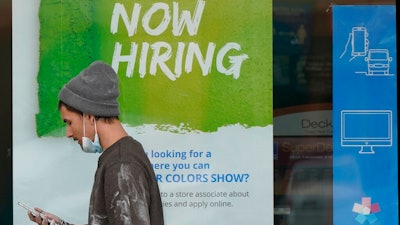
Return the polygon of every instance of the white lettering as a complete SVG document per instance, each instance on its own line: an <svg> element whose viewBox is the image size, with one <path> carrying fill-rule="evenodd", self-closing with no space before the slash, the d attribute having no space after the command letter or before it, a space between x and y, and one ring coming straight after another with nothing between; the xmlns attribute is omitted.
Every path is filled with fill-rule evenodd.
<svg viewBox="0 0 400 225"><path fill-rule="evenodd" d="M189 44L185 65L185 71L189 74L192 70L193 59L194 55L195 55L197 59L202 70L202 75L207 75L211 70L211 65L215 48L215 44L210 42L208 46L206 57L205 59L203 58L199 47L197 43L190 42Z"/></svg>
<svg viewBox="0 0 400 225"><path fill-rule="evenodd" d="M241 49L239 44L232 42L228 42L219 52L218 51L216 63L217 61L217 70L222 73L226 75L233 75L233 79L238 79L240 75L240 71L241 67L243 61L249 58L247 54L242 54L238 56L228 56L229 60L229 63L231 63L231 65L229 68L225 68L223 64L223 60L225 56L229 50L234 49L240 51L240 48Z"/></svg>
<svg viewBox="0 0 400 225"><path fill-rule="evenodd" d="M167 4L163 3L154 3L150 9L146 12L142 20L142 25L146 33L153 36L157 36L161 34L166 30L171 19L169 12L169 7ZM150 22L152 15L158 11L159 10L165 11L164 12L164 16L160 23L156 28L152 29L150 26Z"/></svg>
<svg viewBox="0 0 400 225"><path fill-rule="evenodd" d="M198 64L202 71L202 75L205 76L210 73L213 65L214 58L214 54L216 47L215 43L209 42L207 49L206 55L204 58L197 43L190 42L187 47L186 59L184 53L186 48L186 44L182 42L178 42L174 61L169 63L170 60L173 55L173 49L169 43L165 42L156 42L152 44L145 42L143 42L141 46L134 42L131 43L130 52L126 55L122 55L122 44L117 42L115 45L112 66L118 73L119 65L121 63L127 62L126 77L132 77L135 69L135 64L138 51L138 48L141 47L139 62L139 73L141 78L144 78L149 68L149 74L154 76L157 72L157 68L160 68L163 74L173 81L180 77L182 72L182 63L185 59L185 72L188 73L192 72L194 59L196 57ZM243 61L249 58L246 54L242 54L234 56L228 55L229 50L234 49L240 51L240 45L236 43L230 42L221 48L218 52L215 61L215 65L218 72L227 75L233 75L234 80L240 78L240 72ZM227 69L223 64L223 62L227 56L231 65ZM148 69L147 67L147 60L150 50L151 61ZM167 66L174 62L175 68L172 70Z"/></svg>
<svg viewBox="0 0 400 225"><path fill-rule="evenodd" d="M175 36L181 36L185 26L190 37L197 34L204 9L205 5L205 0L198 0L193 14L193 18L191 18L191 12L187 10L183 10L179 15L179 3L173 1L172 24L172 34ZM144 30L148 35L157 36L165 32L167 29L171 21L171 15L169 5L165 3L159 2L153 4L144 14L141 23ZM120 3L115 3L112 15L110 28L110 32L115 35L118 31L120 17L121 18L127 31L129 37L131 37L137 33L139 19L142 7L139 3L135 3L132 9L132 12L129 19L128 14L124 5ZM158 11L163 11L163 17L158 25L154 28L150 27L150 22L153 17Z"/></svg>
<svg viewBox="0 0 400 225"><path fill-rule="evenodd" d="M116 70L114 71L118 71L120 62L127 62L128 64L126 71L126 76L128 77L132 77L136 59L138 45L137 44L133 42L131 43L130 54L128 55L123 55L121 54L122 48L122 44L121 44L117 42L115 45L112 63L112 67Z"/></svg>
<svg viewBox="0 0 400 225"><path fill-rule="evenodd" d="M172 50L171 51L171 47L168 43L162 42L158 42L153 44L152 43L151 48L152 48L154 53L153 54L152 60L150 64L150 73L151 75L155 75L157 70L157 65L159 65L159 66L163 72L169 79L173 81L177 79L176 78L175 76L167 66L164 62L168 61L171 56ZM166 50L163 54L159 53L161 52L161 48L165 48Z"/></svg>
<svg viewBox="0 0 400 225"><path fill-rule="evenodd" d="M135 3L133 8L132 11L132 16L130 21L129 19L126 10L123 4L119 3L115 3L114 8L112 15L111 22L110 30L112 34L116 34L118 31L119 17L121 17L123 21L128 32L129 37L133 36L136 32L141 8L141 4Z"/></svg>
<svg viewBox="0 0 400 225"><path fill-rule="evenodd" d="M190 11L182 11L180 18L178 14L179 10L179 4L175 2L173 4L173 34L176 36L180 36L183 31L183 27L186 23L187 30L190 36L193 36L197 34L200 22L203 12L205 5L205 1L199 0L196 5L195 12L192 21L190 15L191 17Z"/></svg>

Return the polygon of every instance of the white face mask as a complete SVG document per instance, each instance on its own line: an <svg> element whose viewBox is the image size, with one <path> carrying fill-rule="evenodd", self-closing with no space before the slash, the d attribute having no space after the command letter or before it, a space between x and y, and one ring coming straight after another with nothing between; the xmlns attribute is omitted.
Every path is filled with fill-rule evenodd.
<svg viewBox="0 0 400 225"><path fill-rule="evenodd" d="M100 144L97 132L96 121L97 120L94 120L95 130L95 135L93 143L85 134L85 126L84 115L83 117L83 130L84 134L82 138L82 150L87 153L102 153L103 151L103 150Z"/></svg>

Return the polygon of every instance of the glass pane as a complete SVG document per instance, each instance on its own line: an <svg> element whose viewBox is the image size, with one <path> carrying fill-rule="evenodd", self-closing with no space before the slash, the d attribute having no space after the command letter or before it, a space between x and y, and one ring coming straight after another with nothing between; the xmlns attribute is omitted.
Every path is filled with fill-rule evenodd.
<svg viewBox="0 0 400 225"><path fill-rule="evenodd" d="M332 1L306 0L273 0L273 24L274 28L273 45L274 107L274 225L326 225L333 224L332 139L332 12ZM338 5L351 5L396 4L395 0L389 1L354 1L334 1ZM360 52L365 51L361 45Z"/></svg>

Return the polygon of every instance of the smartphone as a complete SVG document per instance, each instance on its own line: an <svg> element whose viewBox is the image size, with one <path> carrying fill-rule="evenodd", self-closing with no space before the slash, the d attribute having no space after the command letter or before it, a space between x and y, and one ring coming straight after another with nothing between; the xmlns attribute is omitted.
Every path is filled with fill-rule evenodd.
<svg viewBox="0 0 400 225"><path fill-rule="evenodd" d="M368 38L368 33L365 27L353 27L352 30L352 56L365 56L367 52L368 48L368 41L367 36Z"/></svg>
<svg viewBox="0 0 400 225"><path fill-rule="evenodd" d="M27 205L21 202L18 202L18 205L29 211L32 215L36 217L37 216L39 215L43 220L45 216L43 213L40 213L35 210L31 207L30 207ZM50 225L50 221L48 221L48 224Z"/></svg>

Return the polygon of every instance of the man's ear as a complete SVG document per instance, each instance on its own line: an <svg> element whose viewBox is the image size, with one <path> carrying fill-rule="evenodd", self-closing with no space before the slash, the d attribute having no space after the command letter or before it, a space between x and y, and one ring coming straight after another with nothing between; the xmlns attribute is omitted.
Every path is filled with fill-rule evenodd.
<svg viewBox="0 0 400 225"><path fill-rule="evenodd" d="M95 116L88 114L84 113L83 116L86 118L84 119L90 122L90 124L94 124Z"/></svg>

